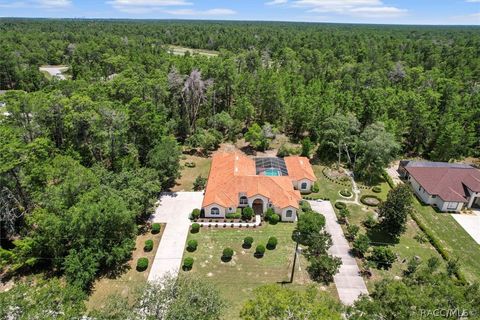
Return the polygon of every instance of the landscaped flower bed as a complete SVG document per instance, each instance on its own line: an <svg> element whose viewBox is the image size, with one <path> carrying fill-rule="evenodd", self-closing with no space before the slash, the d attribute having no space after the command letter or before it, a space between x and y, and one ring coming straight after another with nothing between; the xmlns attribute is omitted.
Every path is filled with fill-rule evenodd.
<svg viewBox="0 0 480 320"><path fill-rule="evenodd" d="M381 199L376 196L372 195L365 195L361 197L360 200L363 204L368 205L366 206L376 207L380 204L381 200Z"/></svg>
<svg viewBox="0 0 480 320"><path fill-rule="evenodd" d="M350 190L345 189L343 190L342 190L339 192L342 197L349 198L352 196L352 192L348 191Z"/></svg>

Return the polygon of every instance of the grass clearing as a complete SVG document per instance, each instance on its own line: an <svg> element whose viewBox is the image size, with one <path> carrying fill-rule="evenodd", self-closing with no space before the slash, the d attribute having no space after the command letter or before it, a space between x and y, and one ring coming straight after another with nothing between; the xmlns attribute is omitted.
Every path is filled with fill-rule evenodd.
<svg viewBox="0 0 480 320"><path fill-rule="evenodd" d="M184 257L192 257L195 261L192 270L187 272L193 273L214 283L219 289L228 306L223 315L224 319L236 319L243 304L247 299L252 297L252 291L257 287L264 284L276 283L289 280L292 272L295 242L290 238L295 227L295 223L280 223L276 225L264 225L258 228L225 229L221 228L202 228L199 233L189 235L188 240L194 239L198 241L198 249L194 252L185 252ZM306 272L307 262L304 257L300 255L297 260L294 281L291 287L297 289L306 289L304 285L313 283ZM263 258L254 257L255 247L260 244L266 245L269 236L275 236L278 240L277 248L273 250L266 250ZM235 254L230 262L221 261L222 250L227 247L233 248ZM242 247L243 239L248 236L253 237L254 241L250 250ZM323 290L327 290L336 296L335 286L323 287L316 285Z"/></svg>
<svg viewBox="0 0 480 320"><path fill-rule="evenodd" d="M172 45L168 45L168 50L171 54L179 56L183 56L188 52L193 55L193 54L197 54L209 57L215 57L219 55L219 52L217 51L202 49L196 49L180 46Z"/></svg>
<svg viewBox="0 0 480 320"><path fill-rule="evenodd" d="M193 155L186 155L181 161L180 163L182 167L181 172L181 178L177 179L176 184L172 189L172 191L193 191L193 184L196 178L200 175L203 177L208 178L210 168L212 159ZM188 162L191 162L195 164L195 167L191 168L184 165Z"/></svg>
<svg viewBox="0 0 480 320"><path fill-rule="evenodd" d="M156 234L152 234L149 232L137 236L135 249L132 254L132 259L127 263L126 268L120 275L113 277L103 277L95 282L91 294L86 302L87 309L90 310L103 308L111 296L115 295L119 295L125 298L133 298L137 290L143 286L146 282L151 268L156 251L160 242L165 225L161 225L160 233ZM144 272L138 272L136 269L137 258L146 257L149 261L149 266ZM146 240L150 239L154 241L153 250L149 252L144 252L144 245Z"/></svg>

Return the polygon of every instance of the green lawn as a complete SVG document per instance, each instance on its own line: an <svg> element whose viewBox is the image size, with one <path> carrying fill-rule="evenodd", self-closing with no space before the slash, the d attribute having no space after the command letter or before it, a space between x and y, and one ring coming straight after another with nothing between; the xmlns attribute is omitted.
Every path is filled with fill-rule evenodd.
<svg viewBox="0 0 480 320"><path fill-rule="evenodd" d="M402 272L406 269L408 259L418 255L423 261L427 261L430 257L435 256L441 259L440 255L432 245L428 242L421 243L415 239L416 235L424 234L413 220L409 218L407 224L407 230L398 241L394 241L381 232L370 231L368 234L372 242L372 245L383 245L390 246L399 258L388 271L373 269L373 276L369 279L365 279L369 290L372 290L375 282L383 278L388 277L402 276ZM322 172L324 167L320 165L313 166L318 181L320 192L308 195L315 198L328 198L333 204L337 200L354 200L352 199L344 199L339 193L339 191L346 188L351 190L351 184L348 183L349 187L333 182L325 178ZM348 209L352 213L349 219L349 223L359 225L361 234L368 232L361 222L370 214L374 214L375 208L369 207L365 205L347 204ZM360 192L359 198L363 195L375 195L385 201L390 187L386 181L382 181L378 185L383 190L379 193L374 193L369 187L368 189L360 188ZM344 232L346 232L346 226L342 225ZM357 259L357 263L361 266L361 261ZM363 185L357 184L360 187Z"/></svg>
<svg viewBox="0 0 480 320"><path fill-rule="evenodd" d="M291 239L291 234L295 227L294 223L280 223L276 225L265 225L255 229L251 228L233 229L214 228L210 229L202 228L199 233L189 235L188 240L193 239L198 240L198 250L192 253L186 251L183 257L193 257L195 260L193 268L190 272L207 279L217 285L228 306L224 315L224 319L236 319L243 304L252 294L253 289L263 284L275 283L289 280L292 270L295 244ZM312 283L305 271L307 264L303 256L298 258L296 268L294 282L291 287L298 289L304 289L306 284ZM254 257L255 247L259 244L266 244L270 235L278 238L278 247L274 250L267 250L263 258ZM231 247L236 253L230 262L221 262L222 250L227 247ZM249 249L242 248L243 239L248 235L254 238L253 246ZM323 290L327 290L336 296L336 291L333 285L326 287L319 287Z"/></svg>
<svg viewBox="0 0 480 320"><path fill-rule="evenodd" d="M460 226L450 214L437 212L430 206L420 203L416 198L414 204L417 215L426 226L438 237L445 248L452 256L458 258L462 270L469 281L480 281L480 245L476 243L472 237Z"/></svg>

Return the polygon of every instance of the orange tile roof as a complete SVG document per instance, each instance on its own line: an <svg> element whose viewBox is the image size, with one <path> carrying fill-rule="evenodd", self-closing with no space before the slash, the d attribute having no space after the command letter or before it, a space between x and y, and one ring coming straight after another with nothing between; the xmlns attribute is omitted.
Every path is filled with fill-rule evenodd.
<svg viewBox="0 0 480 320"><path fill-rule="evenodd" d="M294 190L292 182L298 176L316 179L315 178L307 158L290 157L289 162L293 163L293 172L296 176L290 176L290 168L287 162L287 168L289 172L289 176L270 176L256 175L256 168L255 161L240 153L234 153L222 152L214 155L213 158L202 207L215 204L225 207L237 207L239 204L239 193L246 193L247 198L258 194L263 196L269 198L273 205L281 208L290 207L298 208L301 198L300 191ZM311 175L305 176L304 172L311 173ZM309 165L301 165L302 161ZM299 159L295 163L295 158Z"/></svg>
<svg viewBox="0 0 480 320"><path fill-rule="evenodd" d="M289 156L284 158L288 171L289 176L294 180L307 179L311 181L316 181L316 177L311 166L308 158L304 157L293 156Z"/></svg>

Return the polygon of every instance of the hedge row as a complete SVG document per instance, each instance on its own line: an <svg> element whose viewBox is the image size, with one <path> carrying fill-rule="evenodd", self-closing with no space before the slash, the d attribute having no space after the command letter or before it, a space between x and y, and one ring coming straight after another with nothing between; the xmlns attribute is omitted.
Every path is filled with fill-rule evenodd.
<svg viewBox="0 0 480 320"><path fill-rule="evenodd" d="M415 210L413 210L411 214L412 218L423 232L425 233L433 247L438 251L445 261L449 262L454 260L446 249L441 243L440 239L436 236L433 233L423 222L419 219ZM462 283L466 284L467 282L466 278L463 272L459 268L456 274L457 277Z"/></svg>
<svg viewBox="0 0 480 320"><path fill-rule="evenodd" d="M395 188L395 183L394 185L393 181L389 175L384 171L383 173L383 177L392 189Z"/></svg>

